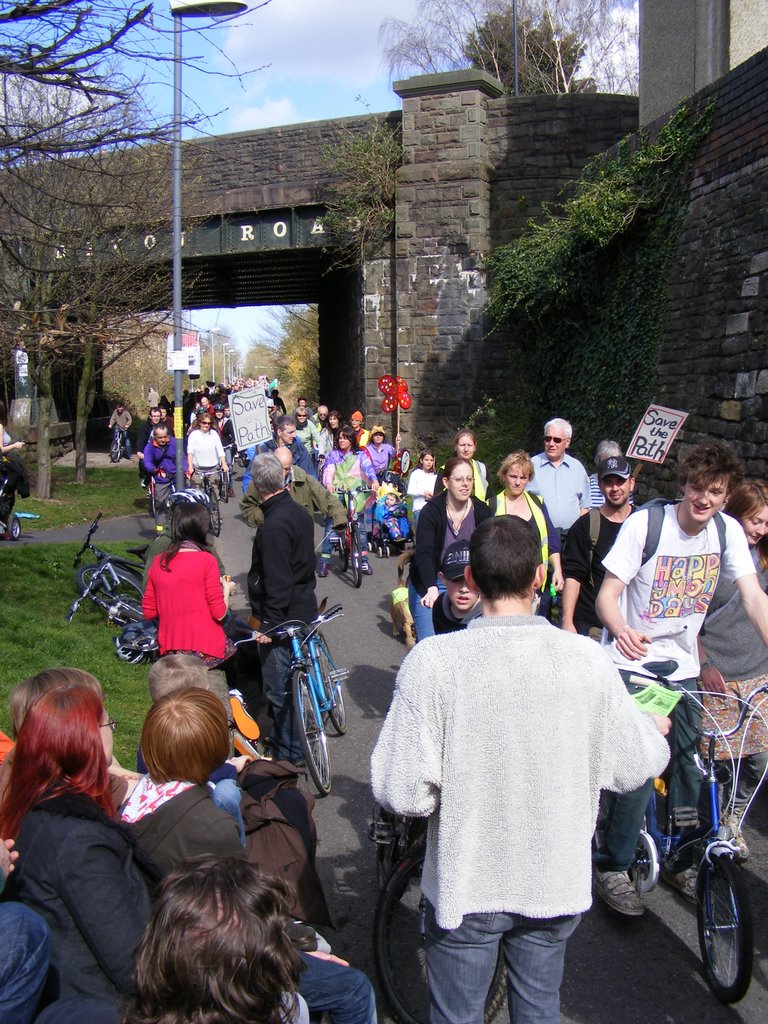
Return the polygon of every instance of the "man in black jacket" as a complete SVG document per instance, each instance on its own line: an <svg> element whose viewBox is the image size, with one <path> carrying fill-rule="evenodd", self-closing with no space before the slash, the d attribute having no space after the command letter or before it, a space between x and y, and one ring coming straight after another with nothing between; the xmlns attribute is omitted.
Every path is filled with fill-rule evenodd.
<svg viewBox="0 0 768 1024"><path fill-rule="evenodd" d="M314 531L312 520L308 513L295 502L284 488L284 472L280 461L272 453L262 453L251 462L252 483L259 497L265 521L254 537L251 568L248 575L249 596L253 614L261 621L260 648L264 689L273 722L273 753L276 758L299 762L304 759L298 731L294 724L290 673L291 649L289 640L274 640L268 632L289 618L309 622L316 617Z"/></svg>

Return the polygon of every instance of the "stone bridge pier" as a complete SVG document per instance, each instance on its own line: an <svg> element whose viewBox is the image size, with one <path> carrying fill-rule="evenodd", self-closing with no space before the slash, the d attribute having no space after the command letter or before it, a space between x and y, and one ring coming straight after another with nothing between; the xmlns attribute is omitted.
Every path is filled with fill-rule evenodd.
<svg viewBox="0 0 768 1024"><path fill-rule="evenodd" d="M400 416L401 432L410 447L457 430L486 395L498 394L508 373L507 340L493 332L485 312L488 295L487 257L492 248L515 238L530 217L535 215L580 173L586 161L637 128L637 99L623 96L542 96L517 98L505 96L499 81L477 69L414 77L393 85L403 102L402 123L403 163L398 173L395 228L390 251L363 265L363 330L364 376L367 422L382 418L378 378L388 372L405 378L413 398L412 410Z"/></svg>

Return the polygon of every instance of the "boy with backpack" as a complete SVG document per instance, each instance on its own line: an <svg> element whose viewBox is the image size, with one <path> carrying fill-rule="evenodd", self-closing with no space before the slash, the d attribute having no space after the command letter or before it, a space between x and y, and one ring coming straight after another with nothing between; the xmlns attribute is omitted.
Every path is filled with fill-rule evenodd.
<svg viewBox="0 0 768 1024"><path fill-rule="evenodd" d="M678 479L684 493L680 503L651 502L626 520L615 543L603 562L607 572L596 601L596 611L607 631L606 649L620 672L653 672L652 664L670 662L668 676L677 686L691 691L700 687L697 638L721 571L735 582L750 620L768 645L768 596L760 589L744 532L737 521L722 514L729 491L741 479L742 465L728 445L713 440L691 448L678 464ZM603 842L596 856L595 888L598 895L618 913L639 917L645 909L626 872L631 864L653 781L649 779L640 789L620 796L608 793L609 805ZM698 745L693 710L681 701L674 712L675 724L669 780L669 810L680 825L696 825L701 777L693 759ZM695 872L682 861L678 873L662 872L662 879L695 903ZM628 684L631 693L640 688Z"/></svg>

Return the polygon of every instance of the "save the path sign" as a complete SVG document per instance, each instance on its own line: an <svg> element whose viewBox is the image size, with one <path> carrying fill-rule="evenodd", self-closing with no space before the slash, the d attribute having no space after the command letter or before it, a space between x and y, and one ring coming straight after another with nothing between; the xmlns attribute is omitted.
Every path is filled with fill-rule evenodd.
<svg viewBox="0 0 768 1024"><path fill-rule="evenodd" d="M677 434L688 416L687 412L671 409L663 406L651 404L645 412L626 453L626 459L636 459L659 464L663 463Z"/></svg>
<svg viewBox="0 0 768 1024"><path fill-rule="evenodd" d="M269 440L273 437L266 397L264 389L256 387L230 393L230 408L236 447L240 450Z"/></svg>

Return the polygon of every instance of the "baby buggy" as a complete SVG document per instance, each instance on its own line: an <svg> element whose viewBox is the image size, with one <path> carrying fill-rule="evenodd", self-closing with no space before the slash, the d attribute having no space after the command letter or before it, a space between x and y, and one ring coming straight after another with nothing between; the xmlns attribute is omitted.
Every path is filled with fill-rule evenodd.
<svg viewBox="0 0 768 1024"><path fill-rule="evenodd" d="M13 510L17 494L23 498L28 497L30 492L26 468L22 460L15 453L0 459L0 539L18 540L21 532L21 526L19 518L14 514Z"/></svg>
<svg viewBox="0 0 768 1024"><path fill-rule="evenodd" d="M407 508L401 493L390 482L379 486L374 512L371 543L376 555L381 558L401 554L409 543L413 543L413 531L408 517Z"/></svg>

